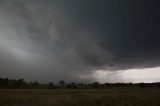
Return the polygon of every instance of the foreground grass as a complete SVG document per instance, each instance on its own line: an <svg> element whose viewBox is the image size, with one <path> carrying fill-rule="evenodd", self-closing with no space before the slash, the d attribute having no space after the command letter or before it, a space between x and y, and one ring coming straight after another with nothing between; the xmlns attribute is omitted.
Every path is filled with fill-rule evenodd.
<svg viewBox="0 0 160 106"><path fill-rule="evenodd" d="M136 89L114 88L112 89L92 89L76 90L67 89L69 90L61 89L57 90L37 89L30 89L26 90L22 89L13 90L13 89L4 90L0 90L0 106L160 106L160 89Z"/></svg>

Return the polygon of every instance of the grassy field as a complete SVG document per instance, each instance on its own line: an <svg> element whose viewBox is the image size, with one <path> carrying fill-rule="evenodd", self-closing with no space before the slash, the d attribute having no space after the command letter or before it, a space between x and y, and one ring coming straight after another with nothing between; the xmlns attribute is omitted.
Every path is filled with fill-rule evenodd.
<svg viewBox="0 0 160 106"><path fill-rule="evenodd" d="M160 106L160 89L149 89L145 88L141 89L121 88L115 88L111 89L87 89L81 90L77 89L56 89L51 90L45 89L1 89L0 92L0 106Z"/></svg>

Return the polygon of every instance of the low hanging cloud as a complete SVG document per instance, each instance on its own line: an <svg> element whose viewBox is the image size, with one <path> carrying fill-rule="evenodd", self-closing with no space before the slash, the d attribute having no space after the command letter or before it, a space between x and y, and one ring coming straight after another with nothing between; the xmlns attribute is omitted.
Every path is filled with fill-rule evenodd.
<svg viewBox="0 0 160 106"><path fill-rule="evenodd" d="M68 81L76 80L74 81L84 80L79 77L82 74L88 74L92 73L96 69L100 69L105 66L105 67L109 65L112 57L111 53L107 51L102 49L96 42L89 40L76 31L72 30L72 25L66 20L55 15L56 14L51 13L46 9L42 8L42 9L38 6L30 11L29 7L19 0L0 0L0 38L1 42L0 46L1 68L0 76L15 78L24 78L28 80L38 80L43 82L50 81L57 81L61 79Z"/></svg>
<svg viewBox="0 0 160 106"><path fill-rule="evenodd" d="M68 81L86 81L115 82L120 81L124 82L129 81L135 82L140 81L159 81L157 76L160 62L159 50L159 28L158 30L159 23L157 15L159 12L157 8L159 7L156 2L145 2L156 8L149 8L143 9L146 7L141 5L145 1L127 1L119 2L119 0L111 1L98 1L90 3L90 1L83 0L79 1L71 0L68 1L64 0L56 1L58 0L0 0L0 58L1 56L0 65L0 77L23 78L28 81L38 80L42 82L65 80ZM148 74L153 72L153 76ZM136 75L132 75L135 71ZM135 77L139 75L139 78Z"/></svg>

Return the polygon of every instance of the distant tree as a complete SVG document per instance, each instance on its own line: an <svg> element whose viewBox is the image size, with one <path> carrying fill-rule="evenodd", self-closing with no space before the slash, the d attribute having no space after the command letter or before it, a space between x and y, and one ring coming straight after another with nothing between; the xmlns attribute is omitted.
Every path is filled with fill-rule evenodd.
<svg viewBox="0 0 160 106"><path fill-rule="evenodd" d="M92 87L95 88L99 88L100 87L100 83L98 82L94 82L93 84L92 82Z"/></svg>
<svg viewBox="0 0 160 106"><path fill-rule="evenodd" d="M109 87L111 85L108 83L103 84L106 86L104 87Z"/></svg>
<svg viewBox="0 0 160 106"><path fill-rule="evenodd" d="M144 88L146 86L145 83L141 82L143 83L139 83L139 87Z"/></svg>
<svg viewBox="0 0 160 106"><path fill-rule="evenodd" d="M20 86L25 84L24 79L18 79L17 81L17 85Z"/></svg>
<svg viewBox="0 0 160 106"><path fill-rule="evenodd" d="M0 85L3 86L7 87L9 82L9 79L7 78L2 79L4 78L0 78Z"/></svg>
<svg viewBox="0 0 160 106"><path fill-rule="evenodd" d="M71 84L67 84L66 87L66 88L71 89L72 87L72 85Z"/></svg>
<svg viewBox="0 0 160 106"><path fill-rule="evenodd" d="M55 87L55 86L51 81L48 85L48 86L50 89L54 89Z"/></svg>
<svg viewBox="0 0 160 106"><path fill-rule="evenodd" d="M85 86L85 84L83 83L79 83L76 85L81 86Z"/></svg>
<svg viewBox="0 0 160 106"><path fill-rule="evenodd" d="M33 85L38 86L39 84L38 80L37 82L36 80L33 84Z"/></svg>
<svg viewBox="0 0 160 106"><path fill-rule="evenodd" d="M131 82L127 84L129 85L127 86L132 87L133 85L133 83Z"/></svg>
<svg viewBox="0 0 160 106"><path fill-rule="evenodd" d="M61 80L60 82L59 80L59 84L63 86L65 86L66 82L65 84L65 81Z"/></svg>
<svg viewBox="0 0 160 106"><path fill-rule="evenodd" d="M157 87L160 87L160 83L157 83Z"/></svg>
<svg viewBox="0 0 160 106"><path fill-rule="evenodd" d="M73 88L77 88L77 84L74 82L71 83L72 87Z"/></svg>
<svg viewBox="0 0 160 106"><path fill-rule="evenodd" d="M105 84L100 84L100 87L104 89L105 88Z"/></svg>
<svg viewBox="0 0 160 106"><path fill-rule="evenodd" d="M69 82L66 86L66 88L73 89L77 88L78 85L74 82L70 83Z"/></svg>

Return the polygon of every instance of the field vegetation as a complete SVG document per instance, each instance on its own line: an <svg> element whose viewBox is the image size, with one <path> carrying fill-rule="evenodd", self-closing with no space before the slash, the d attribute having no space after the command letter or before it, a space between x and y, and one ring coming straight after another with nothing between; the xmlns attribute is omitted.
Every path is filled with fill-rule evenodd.
<svg viewBox="0 0 160 106"><path fill-rule="evenodd" d="M104 83L102 84L98 82L88 83L77 83L73 82L67 83L66 82L62 80L56 83L48 82L50 83L42 84L37 81L31 82L26 82L22 79L17 79L0 78L0 106L160 106L160 84L159 82L153 83Z"/></svg>
<svg viewBox="0 0 160 106"><path fill-rule="evenodd" d="M0 89L0 106L160 106L160 89L156 88L110 88L106 89Z"/></svg>

